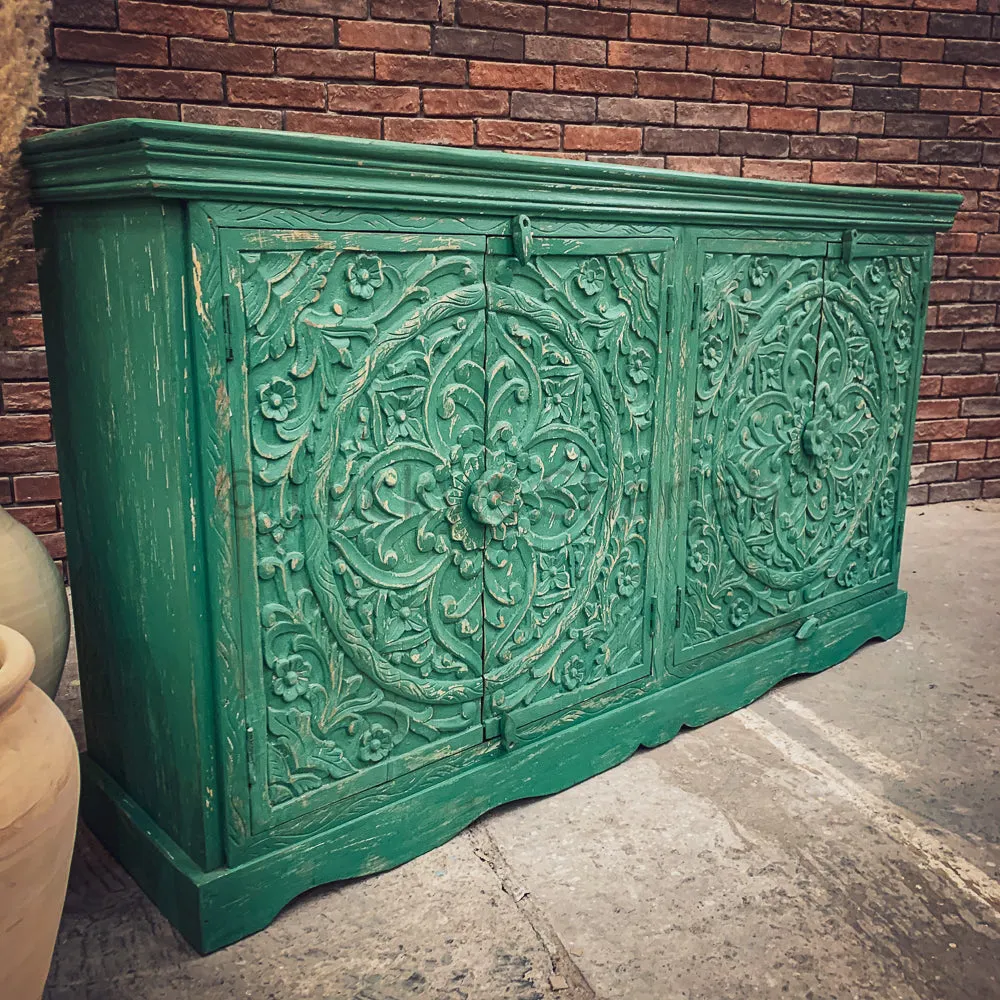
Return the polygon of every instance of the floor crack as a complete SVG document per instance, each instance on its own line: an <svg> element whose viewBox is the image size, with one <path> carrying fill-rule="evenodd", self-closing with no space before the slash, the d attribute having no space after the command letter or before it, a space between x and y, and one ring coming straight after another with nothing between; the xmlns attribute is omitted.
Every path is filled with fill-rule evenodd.
<svg viewBox="0 0 1000 1000"><path fill-rule="evenodd" d="M475 855L492 870L504 892L510 896L515 906L528 923L548 956L551 966L551 978L562 978L568 986L555 994L560 1000L599 1000L598 996L539 906L505 857L499 845L488 828L486 818L481 818L467 829Z"/></svg>

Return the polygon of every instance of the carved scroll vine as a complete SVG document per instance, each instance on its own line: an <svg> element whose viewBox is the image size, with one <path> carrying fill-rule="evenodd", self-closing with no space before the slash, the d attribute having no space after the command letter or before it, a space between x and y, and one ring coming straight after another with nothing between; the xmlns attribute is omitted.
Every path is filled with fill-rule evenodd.
<svg viewBox="0 0 1000 1000"><path fill-rule="evenodd" d="M742 630L811 602L880 579L891 572L899 501L903 426L920 289L916 257L890 256L839 262L818 260L714 252L706 256L701 300L683 617L683 642L687 647Z"/></svg>
<svg viewBox="0 0 1000 1000"><path fill-rule="evenodd" d="M488 265L487 386L488 411L486 453L488 479L485 562L486 680L487 712L496 714L595 683L642 663L650 462L656 394L661 254L633 254L601 257L541 256L523 265L512 259L491 260Z"/></svg>
<svg viewBox="0 0 1000 1000"><path fill-rule="evenodd" d="M481 527L468 516L464 496L483 463L484 387L484 291L480 262L463 256L316 250L243 252L241 256L243 298L249 333L251 429L262 631L267 693L269 791L273 803L284 801L479 725L482 692Z"/></svg>

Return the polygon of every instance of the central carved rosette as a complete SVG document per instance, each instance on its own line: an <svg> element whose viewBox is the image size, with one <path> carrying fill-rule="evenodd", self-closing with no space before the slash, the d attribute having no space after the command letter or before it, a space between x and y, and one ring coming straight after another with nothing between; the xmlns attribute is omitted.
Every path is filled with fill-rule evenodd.
<svg viewBox="0 0 1000 1000"><path fill-rule="evenodd" d="M492 527L512 527L516 525L518 513L523 504L521 493L521 484L516 475L517 470L515 464L507 462L498 469L490 469L474 484L467 501L474 517L483 524Z"/></svg>

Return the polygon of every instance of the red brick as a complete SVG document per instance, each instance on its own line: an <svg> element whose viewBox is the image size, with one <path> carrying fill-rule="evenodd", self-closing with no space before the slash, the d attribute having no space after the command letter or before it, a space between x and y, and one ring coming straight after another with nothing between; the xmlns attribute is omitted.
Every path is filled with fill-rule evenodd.
<svg viewBox="0 0 1000 1000"><path fill-rule="evenodd" d="M630 95L635 93L636 83L635 73L629 70L605 69L598 69L576 66L558 65L555 71L555 89L561 91L588 93Z"/></svg>
<svg viewBox="0 0 1000 1000"><path fill-rule="evenodd" d="M781 51L789 53L800 54L809 54L811 50L811 31L787 28L783 31L781 46Z"/></svg>
<svg viewBox="0 0 1000 1000"><path fill-rule="evenodd" d="M170 42L171 65L178 67L250 74L268 74L274 71L274 49L265 46L215 42L181 38L172 38Z"/></svg>
<svg viewBox="0 0 1000 1000"><path fill-rule="evenodd" d="M658 97L707 99L711 97L713 84L711 77L707 75L687 73L651 72L640 71L638 75L638 90L640 95L646 97Z"/></svg>
<svg viewBox="0 0 1000 1000"><path fill-rule="evenodd" d="M378 53L375 58L375 71L376 79L403 82L414 82L431 84L464 85L466 81L466 65L463 59L430 56L402 55Z"/></svg>
<svg viewBox="0 0 1000 1000"><path fill-rule="evenodd" d="M952 482L948 483L930 484L928 499L930 503L974 499L980 495L981 484L977 482Z"/></svg>
<svg viewBox="0 0 1000 1000"><path fill-rule="evenodd" d="M714 45L728 46L745 48L777 50L782 47L782 28L776 25L758 24L736 21L714 20L710 20L709 41ZM808 52L808 33L805 33L807 49ZM786 29L785 34L790 34Z"/></svg>
<svg viewBox="0 0 1000 1000"><path fill-rule="evenodd" d="M675 116L675 103L670 100L622 97L599 97L598 102L598 119L603 122L622 122L646 124L672 124Z"/></svg>
<svg viewBox="0 0 1000 1000"><path fill-rule="evenodd" d="M578 38L556 35L527 36L524 41L524 58L529 62L553 62L586 64L603 66L607 63L608 43L602 39L588 38ZM490 54L499 58L499 54L494 52Z"/></svg>
<svg viewBox="0 0 1000 1000"><path fill-rule="evenodd" d="M410 20L436 22L440 15L439 0L371 0L371 16L389 20ZM361 5L364 9L364 0L361 0Z"/></svg>
<svg viewBox="0 0 1000 1000"><path fill-rule="evenodd" d="M913 37L902 35L882 35L879 44L879 56L884 59L893 59L923 61L942 61L944 54L944 40Z"/></svg>
<svg viewBox="0 0 1000 1000"><path fill-rule="evenodd" d="M877 36L851 33L812 31L811 50L813 54L839 57L858 58L875 58L878 54L879 40Z"/></svg>
<svg viewBox="0 0 1000 1000"><path fill-rule="evenodd" d="M709 47L691 46L688 51L688 69L693 71L740 76L759 76L761 72L763 53L759 52Z"/></svg>
<svg viewBox="0 0 1000 1000"><path fill-rule="evenodd" d="M853 100L853 86L840 84L830 84L795 82L789 82L787 86L787 104L792 105L818 107L850 108Z"/></svg>
<svg viewBox="0 0 1000 1000"><path fill-rule="evenodd" d="M739 176L740 168L740 158L736 157L671 155L666 158L667 169L724 175L729 176Z"/></svg>
<svg viewBox="0 0 1000 1000"><path fill-rule="evenodd" d="M341 20L338 24L338 40L341 47L348 48L406 51L425 53L430 51L431 38L429 25L397 24L393 22Z"/></svg>
<svg viewBox="0 0 1000 1000"><path fill-rule="evenodd" d="M48 412L51 407L51 399L48 384L44 382L8 382L1 387L3 407L6 412Z"/></svg>
<svg viewBox="0 0 1000 1000"><path fill-rule="evenodd" d="M374 55L370 52L345 51L333 49L278 48L277 53L277 71L280 76L303 78L338 79L372 79L374 75Z"/></svg>
<svg viewBox="0 0 1000 1000"><path fill-rule="evenodd" d="M994 322L996 314L996 306L991 303L982 305L962 304L954 304L940 305L938 311L938 320L940 326L976 326L990 324Z"/></svg>
<svg viewBox="0 0 1000 1000"><path fill-rule="evenodd" d="M405 142L461 146L472 146L474 137L472 120L466 120L386 118L384 124L384 135L386 139Z"/></svg>
<svg viewBox="0 0 1000 1000"><path fill-rule="evenodd" d="M15 500L20 503L58 500L61 496L58 475L49 473L44 474L13 476L13 495Z"/></svg>
<svg viewBox="0 0 1000 1000"><path fill-rule="evenodd" d="M949 463L925 464L914 464L911 469L911 484L935 483L945 481L952 481L956 478L957 463L951 462Z"/></svg>
<svg viewBox="0 0 1000 1000"><path fill-rule="evenodd" d="M855 163L840 161L814 161L812 172L812 181L816 183L857 185L869 185L875 183L876 173L876 165L872 163Z"/></svg>
<svg viewBox="0 0 1000 1000"><path fill-rule="evenodd" d="M495 116L506 116L509 111L509 94L505 91L491 90L426 89L423 93L424 110L426 115L435 116L466 117Z"/></svg>
<svg viewBox="0 0 1000 1000"><path fill-rule="evenodd" d="M117 25L115 0L53 0L51 12L51 21L54 25L65 26L115 29Z"/></svg>
<svg viewBox="0 0 1000 1000"><path fill-rule="evenodd" d="M833 59L825 56L808 56L769 52L764 54L763 67L763 75L769 77L778 77L797 80L829 81L832 75Z"/></svg>
<svg viewBox="0 0 1000 1000"><path fill-rule="evenodd" d="M714 83L713 100L731 103L743 103L773 105L783 104L785 99L786 82L779 80L717 78Z"/></svg>
<svg viewBox="0 0 1000 1000"><path fill-rule="evenodd" d="M879 164L877 171L877 184L884 186L925 187L933 187L937 185L939 173L939 167L926 165Z"/></svg>
<svg viewBox="0 0 1000 1000"><path fill-rule="evenodd" d="M1000 278L1000 257L986 257L961 256L952 258L949 262L947 274L951 277L975 277Z"/></svg>
<svg viewBox="0 0 1000 1000"><path fill-rule="evenodd" d="M323 83L283 78L265 78L229 76L228 81L228 97L231 104L238 105L248 105L315 109L325 107L325 87Z"/></svg>
<svg viewBox="0 0 1000 1000"><path fill-rule="evenodd" d="M58 532L39 535L38 537L45 547L49 555L53 560L66 558L66 547L65 536L64 532Z"/></svg>
<svg viewBox="0 0 1000 1000"><path fill-rule="evenodd" d="M857 159L862 160L872 160L878 162L896 162L917 161L919 146L919 141L914 139L880 138L859 138L858 142Z"/></svg>
<svg viewBox="0 0 1000 1000"><path fill-rule="evenodd" d="M742 176L793 182L809 182L811 174L811 161L786 159L764 160L748 158L743 159Z"/></svg>
<svg viewBox="0 0 1000 1000"><path fill-rule="evenodd" d="M227 12L219 8L214 9L170 3L140 2L136 0L120 0L118 7L119 26L122 32L143 32L151 34L164 34L174 36L189 36L219 40L229 40L229 28Z"/></svg>
<svg viewBox="0 0 1000 1000"><path fill-rule="evenodd" d="M936 248L938 252L947 254L954 253L966 254L975 252L980 241L976 234L964 233L953 233L948 232L936 234ZM984 253L1000 253L1000 236L996 248L988 250L985 246L981 247ZM990 238L985 236L981 239L986 240Z"/></svg>
<svg viewBox="0 0 1000 1000"><path fill-rule="evenodd" d="M814 3L796 3L793 8L791 23L794 27L824 29L835 31L860 32L862 23L862 11L856 8Z"/></svg>
<svg viewBox="0 0 1000 1000"><path fill-rule="evenodd" d="M970 65L965 67L965 85L974 88L1000 90L1000 66L990 66Z"/></svg>
<svg viewBox="0 0 1000 1000"><path fill-rule="evenodd" d="M980 104L980 95L979 91L923 88L920 92L919 106L920 110L929 111L941 111L973 113L979 110Z"/></svg>
<svg viewBox="0 0 1000 1000"><path fill-rule="evenodd" d="M607 62L610 67L627 67L649 69L682 70L686 68L686 49L681 45L675 45L635 42L609 41L607 52Z"/></svg>
<svg viewBox="0 0 1000 1000"><path fill-rule="evenodd" d="M619 152L638 152L642 147L642 132L640 128L597 125L579 125L567 124L564 129L563 148L569 150L614 151Z"/></svg>
<svg viewBox="0 0 1000 1000"><path fill-rule="evenodd" d="M870 134L880 135L884 129L884 112L861 112L834 110L822 110L819 116L819 130L826 133L859 135Z"/></svg>
<svg viewBox="0 0 1000 1000"><path fill-rule="evenodd" d="M958 480L993 478L1000 477L1000 459L993 460L971 461L958 462Z"/></svg>
<svg viewBox="0 0 1000 1000"><path fill-rule="evenodd" d="M945 187L972 189L976 188L985 189L996 189L1000 173L997 169L973 167L942 165L940 171L940 186Z"/></svg>
<svg viewBox="0 0 1000 1000"><path fill-rule="evenodd" d="M755 16L755 0L678 0L677 7L681 14L704 15L710 15L714 17L750 20Z"/></svg>
<svg viewBox="0 0 1000 1000"><path fill-rule="evenodd" d="M790 23L792 11L792 3L788 0L756 0L754 13L756 20L762 23L785 25Z"/></svg>
<svg viewBox="0 0 1000 1000"><path fill-rule="evenodd" d="M0 474L11 474L35 472L52 472L57 469L55 444L32 444L30 445L15 445L0 447ZM17 478L14 479L15 498L17 498Z"/></svg>
<svg viewBox="0 0 1000 1000"><path fill-rule="evenodd" d="M643 13L633 13L631 21L631 38L680 43L698 43L708 41L708 19Z"/></svg>
<svg viewBox="0 0 1000 1000"><path fill-rule="evenodd" d="M221 102L223 98L221 73L189 70L130 68L119 68L116 73L117 93L122 98Z"/></svg>
<svg viewBox="0 0 1000 1000"><path fill-rule="evenodd" d="M933 281L930 287L930 302L959 302L968 300L971 289L971 281Z"/></svg>
<svg viewBox="0 0 1000 1000"><path fill-rule="evenodd" d="M477 124L477 145L516 148L558 149L560 145L561 128L558 124L530 122L516 122L504 120L496 121L482 119Z"/></svg>
<svg viewBox="0 0 1000 1000"><path fill-rule="evenodd" d="M39 347L44 345L44 333L41 316L22 316L11 316L5 335L11 339L13 346L22 347ZM4 331L0 328L0 337L4 337Z"/></svg>
<svg viewBox="0 0 1000 1000"><path fill-rule="evenodd" d="M964 438L968 423L967 419L948 419L944 420L922 421L916 422L915 441L932 441L948 439L952 440Z"/></svg>
<svg viewBox="0 0 1000 1000"><path fill-rule="evenodd" d="M420 110L420 92L418 87L398 87L370 85L328 84L327 90L327 107L333 111L360 112L374 114L418 114Z"/></svg>
<svg viewBox="0 0 1000 1000"><path fill-rule="evenodd" d="M939 419L955 417L959 417L959 400L934 398L935 399L922 399L917 403L917 419Z"/></svg>
<svg viewBox="0 0 1000 1000"><path fill-rule="evenodd" d="M814 109L778 107L755 107L751 106L749 110L749 125L751 129L799 132L814 132L817 126L818 112Z"/></svg>
<svg viewBox="0 0 1000 1000"><path fill-rule="evenodd" d="M968 421L968 436L973 437L995 437L1000 436L1000 417L995 418L973 419Z"/></svg>
<svg viewBox="0 0 1000 1000"><path fill-rule="evenodd" d="M13 444L43 441L51 439L51 421L47 415L35 414L7 415L0 416L0 444Z"/></svg>
<svg viewBox="0 0 1000 1000"><path fill-rule="evenodd" d="M929 456L931 461L974 460L984 458L986 447L986 440L981 439L977 440L967 440L932 442L930 446Z"/></svg>
<svg viewBox="0 0 1000 1000"><path fill-rule="evenodd" d="M605 38L626 38L628 31L628 14L556 7L550 5L548 13L548 31L558 34L578 35Z"/></svg>
<svg viewBox="0 0 1000 1000"><path fill-rule="evenodd" d="M501 2L497 0L462 0L459 9L459 22L464 25L527 32L543 32L545 27L545 11L543 7L521 3Z"/></svg>
<svg viewBox="0 0 1000 1000"><path fill-rule="evenodd" d="M925 35L928 27L928 14L921 12L894 10L873 10L869 8L864 11L863 26L863 31L881 34L910 35Z"/></svg>
<svg viewBox="0 0 1000 1000"><path fill-rule="evenodd" d="M73 125L87 124L115 119L136 117L169 120L179 120L177 104L160 103L147 101L134 101L95 97L74 97L69 98L70 120Z"/></svg>
<svg viewBox="0 0 1000 1000"><path fill-rule="evenodd" d="M678 102L676 106L676 120L679 125L737 128L746 128L748 121L748 109L746 104L723 104Z"/></svg>
<svg viewBox="0 0 1000 1000"><path fill-rule="evenodd" d="M942 378L942 396L955 395L961 396L978 395L992 395L997 389L997 376L994 372L984 374L956 375L947 375Z"/></svg>
<svg viewBox="0 0 1000 1000"><path fill-rule="evenodd" d="M55 28L54 32L55 52L60 59L85 62L108 63L123 65L166 66L168 62L167 41L164 36L150 35L136 35L113 32L79 30L66 28Z"/></svg>
<svg viewBox="0 0 1000 1000"><path fill-rule="evenodd" d="M953 65L930 62L912 62L904 61L901 68L900 79L901 84L935 87L961 87L963 83L964 67L957 65Z"/></svg>
<svg viewBox="0 0 1000 1000"><path fill-rule="evenodd" d="M233 14L233 30L235 40L239 42L256 42L289 45L300 45L313 47L332 46L334 42L334 21L329 18L280 15L268 13L238 13Z"/></svg>
<svg viewBox="0 0 1000 1000"><path fill-rule="evenodd" d="M650 127L645 129L644 146L647 151L672 154L694 155L717 154L719 149L720 133L718 129L679 128L666 128Z"/></svg>
<svg viewBox="0 0 1000 1000"><path fill-rule="evenodd" d="M551 90L554 84L554 68L550 66L540 66L512 63L489 62L472 60L469 64L469 82L472 87L499 88L525 90Z"/></svg>
<svg viewBox="0 0 1000 1000"><path fill-rule="evenodd" d="M1000 439L996 440L988 441L987 447L986 456L990 458L996 458L1000 457Z"/></svg>
<svg viewBox="0 0 1000 1000"><path fill-rule="evenodd" d="M381 119L362 116L334 114L328 113L290 110L285 113L285 126L287 130L362 138L377 139L381 137Z"/></svg>
<svg viewBox="0 0 1000 1000"><path fill-rule="evenodd" d="M270 110L243 108L233 108L225 106L218 107L181 104L181 120L196 123L236 127L249 127L280 130L282 126L282 113L278 110Z"/></svg>

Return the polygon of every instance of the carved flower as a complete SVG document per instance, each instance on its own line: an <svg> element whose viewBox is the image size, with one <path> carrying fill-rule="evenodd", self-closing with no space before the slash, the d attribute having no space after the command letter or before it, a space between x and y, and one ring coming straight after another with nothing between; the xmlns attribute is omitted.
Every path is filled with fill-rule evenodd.
<svg viewBox="0 0 1000 1000"><path fill-rule="evenodd" d="M716 369L723 359L724 353L724 346L722 340L717 336L713 335L706 339L702 346L701 357L701 364L706 368L710 370Z"/></svg>
<svg viewBox="0 0 1000 1000"><path fill-rule="evenodd" d="M277 421L284 421L297 405L295 385L286 379L276 376L270 383L260 386L258 390L258 397L262 414L267 419Z"/></svg>
<svg viewBox="0 0 1000 1000"><path fill-rule="evenodd" d="M836 579L839 584L844 587L850 588L859 586L865 582L865 575L863 567L856 561L850 561L837 575Z"/></svg>
<svg viewBox="0 0 1000 1000"><path fill-rule="evenodd" d="M566 690L574 690L583 682L585 673L583 661L577 656L573 656L567 661L562 670L561 683Z"/></svg>
<svg viewBox="0 0 1000 1000"><path fill-rule="evenodd" d="M565 591L570 589L570 576L565 563L565 559L557 553L550 555L543 552L539 554L539 563L540 577L536 593L541 596L557 591Z"/></svg>
<svg viewBox="0 0 1000 1000"><path fill-rule="evenodd" d="M521 495L521 485L517 475L517 465L512 462L506 462L498 468L487 469L473 486L468 499L468 504L476 520L485 525L495 527L506 521L511 524L516 523L516 516L523 503Z"/></svg>
<svg viewBox="0 0 1000 1000"><path fill-rule="evenodd" d="M309 683L308 670L302 657L296 654L292 654L286 657L276 659L274 663L275 676L272 681L273 692L285 701L290 702L307 693L309 689Z"/></svg>
<svg viewBox="0 0 1000 1000"><path fill-rule="evenodd" d="M887 274L887 267L885 261L881 258L874 258L866 270L866 278L874 285L878 285L883 281Z"/></svg>
<svg viewBox="0 0 1000 1000"><path fill-rule="evenodd" d="M771 266L768 257L763 256L754 258L749 267L749 277L753 286L760 287L764 285L771 272Z"/></svg>
<svg viewBox="0 0 1000 1000"><path fill-rule="evenodd" d="M422 399L422 392L418 389L408 391L383 393L381 397L381 405L386 418L386 440L390 445L398 439L422 440L423 436L421 429L420 415Z"/></svg>
<svg viewBox="0 0 1000 1000"><path fill-rule="evenodd" d="M632 560L628 560L621 565L616 576L616 584L619 595L626 599L632 596L638 588L640 581L640 566Z"/></svg>
<svg viewBox="0 0 1000 1000"><path fill-rule="evenodd" d="M592 296L600 292L604 286L606 275L606 271L600 260L596 258L590 258L580 263L576 279L577 284L588 296Z"/></svg>
<svg viewBox="0 0 1000 1000"><path fill-rule="evenodd" d="M743 597L739 595L733 595L729 598L728 605L728 616L730 624L734 628L739 628L746 624L750 617L751 611L750 603Z"/></svg>
<svg viewBox="0 0 1000 1000"><path fill-rule="evenodd" d="M637 348L631 352L628 364L628 375L632 382L638 385L650 380L652 374L651 369L651 357L648 351L643 348Z"/></svg>
<svg viewBox="0 0 1000 1000"><path fill-rule="evenodd" d="M378 256L363 254L359 254L348 265L347 269L348 289L353 296L365 300L372 299L376 290L382 286L384 282L383 264Z"/></svg>
<svg viewBox="0 0 1000 1000"><path fill-rule="evenodd" d="M563 378L544 379L542 383L543 393L548 402L548 406L566 423L573 423L573 405L575 384L571 380Z"/></svg>
<svg viewBox="0 0 1000 1000"><path fill-rule="evenodd" d="M692 448L695 457L694 472L699 475L707 477L711 475L713 468L713 461L714 449L713 438L710 434L703 438L693 439Z"/></svg>
<svg viewBox="0 0 1000 1000"><path fill-rule="evenodd" d="M424 612L423 594L390 590L388 594L388 606L385 610L385 615L390 619L384 624L383 635L388 642L393 642L410 632L422 632L428 627Z"/></svg>
<svg viewBox="0 0 1000 1000"><path fill-rule="evenodd" d="M698 540L692 544L688 559L688 564L692 571L696 573L702 572L709 565L711 554L710 549L707 543L703 540Z"/></svg>
<svg viewBox="0 0 1000 1000"><path fill-rule="evenodd" d="M895 341L896 346L899 351L904 352L910 348L912 342L913 332L912 324L907 320L904 319L899 321L896 328Z"/></svg>
<svg viewBox="0 0 1000 1000"><path fill-rule="evenodd" d="M378 762L387 758L392 749L392 733L383 726L378 724L373 724L360 736L358 755L360 759L369 762Z"/></svg>

